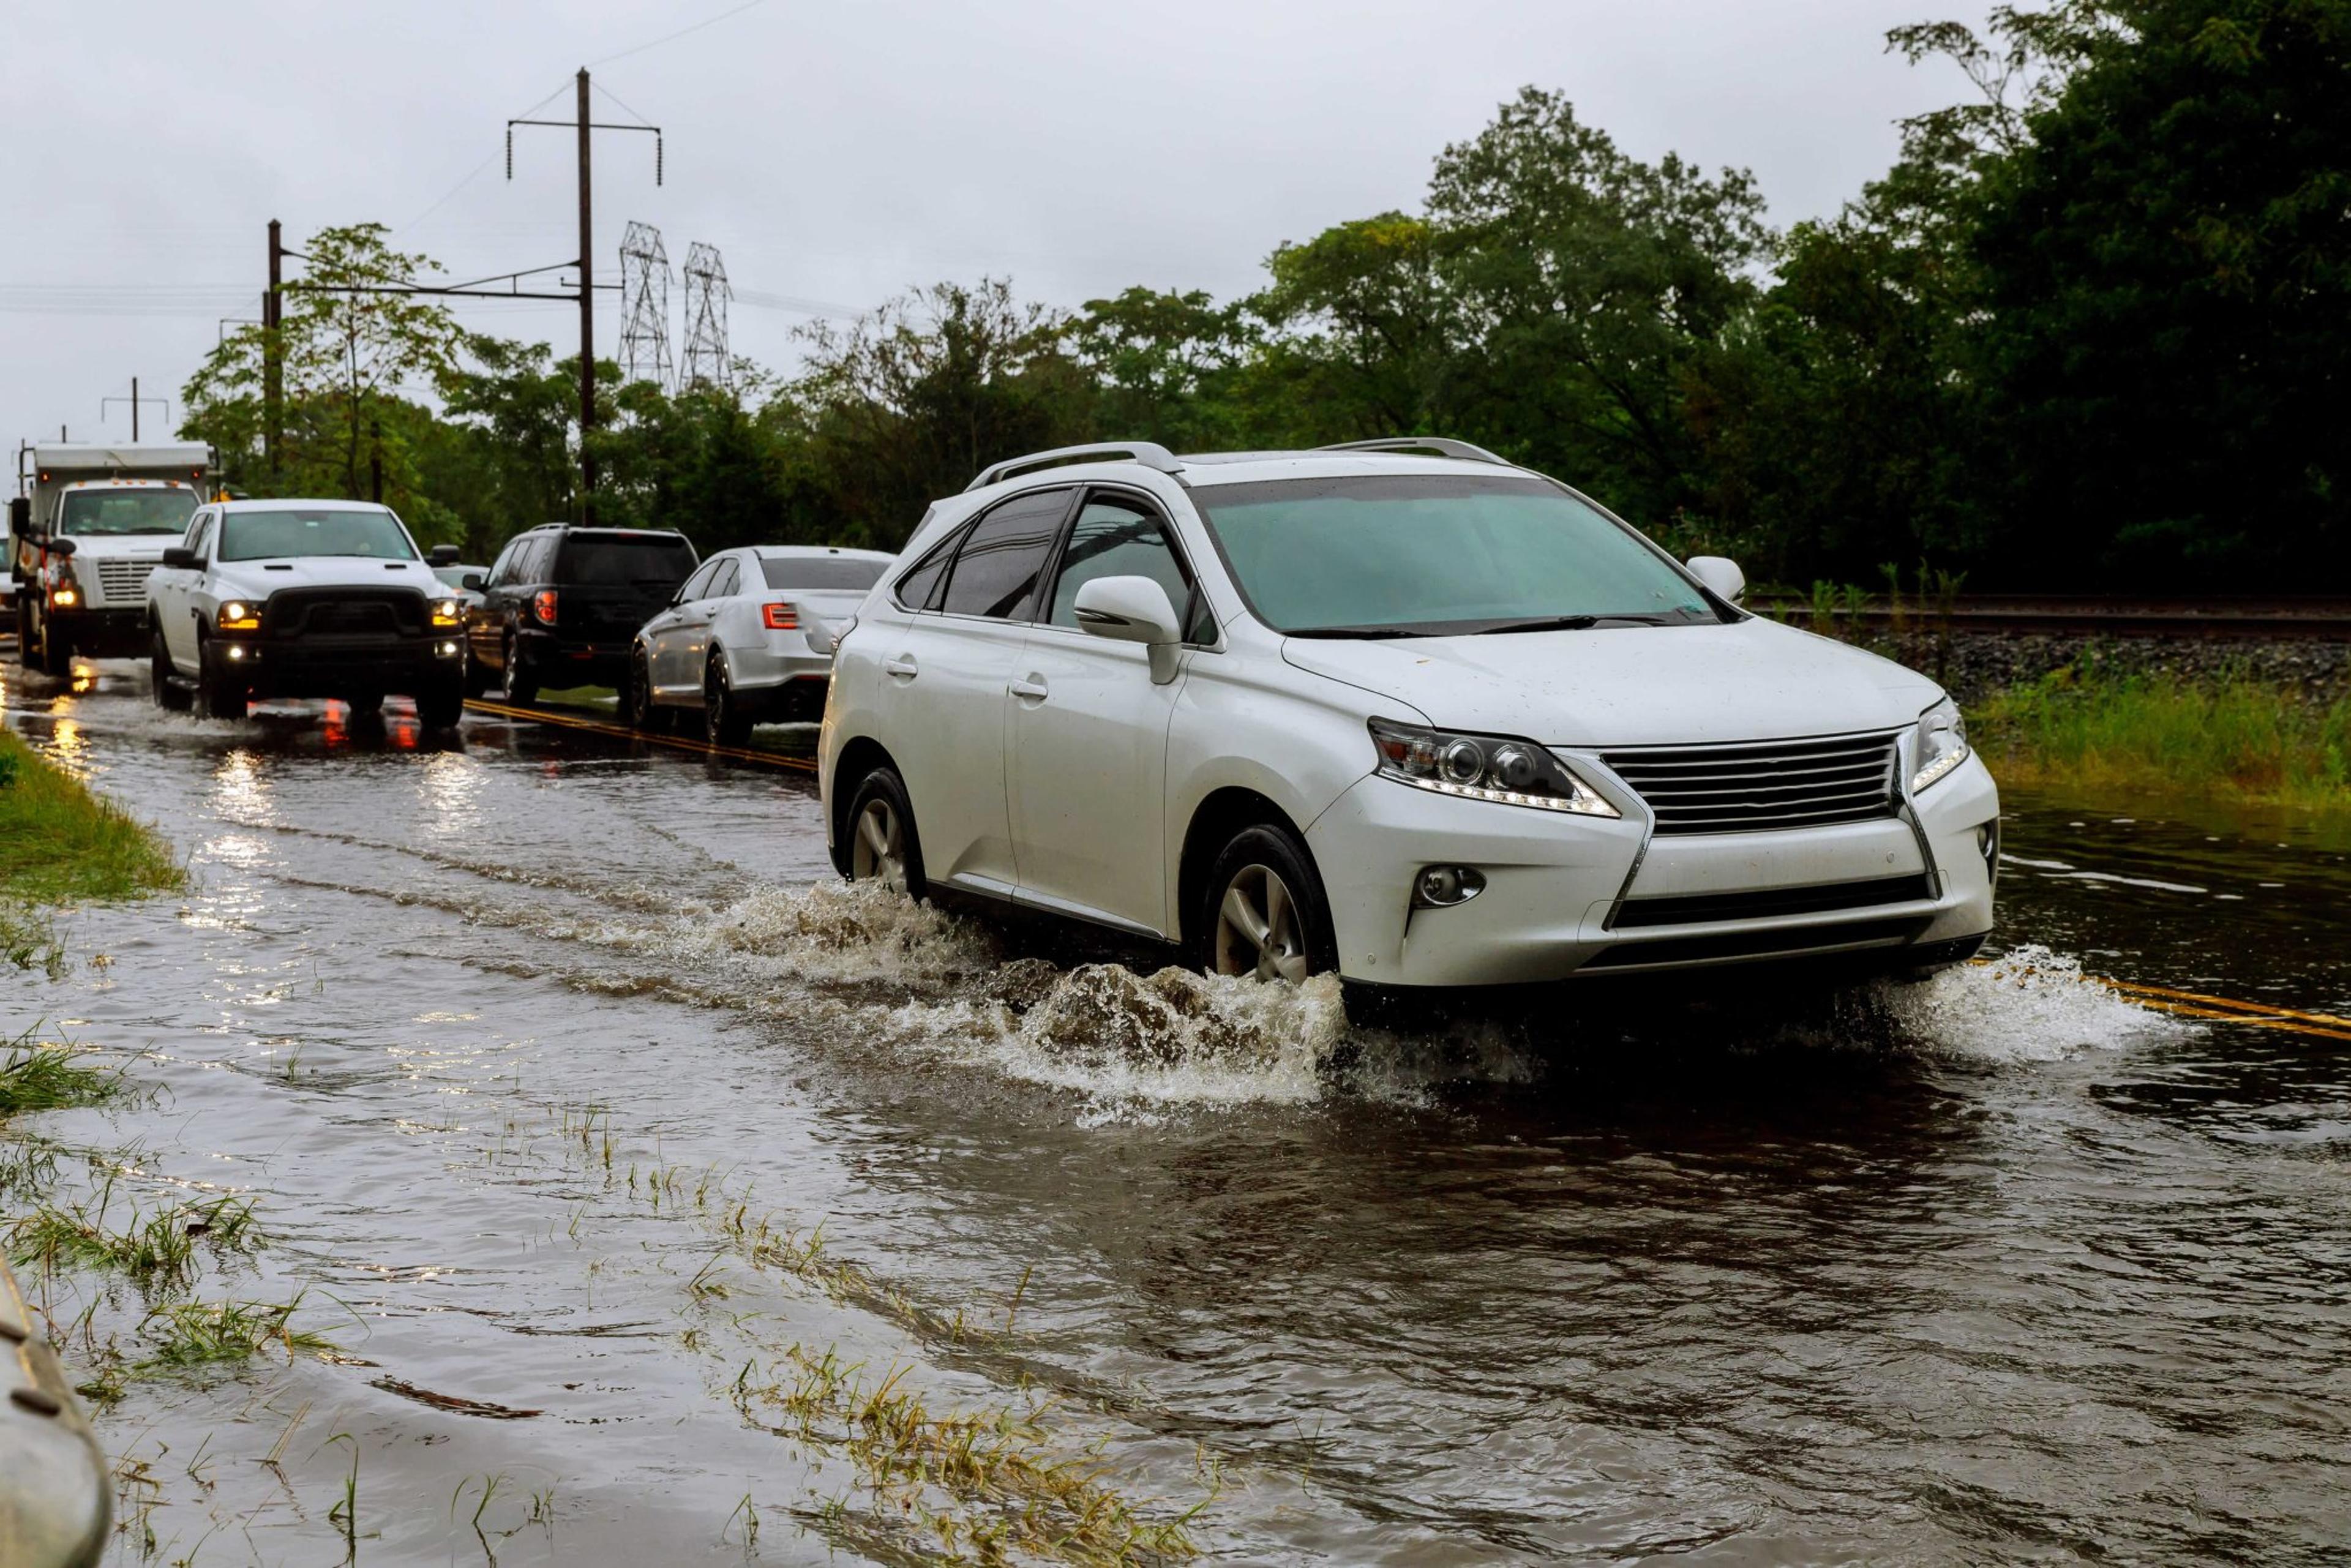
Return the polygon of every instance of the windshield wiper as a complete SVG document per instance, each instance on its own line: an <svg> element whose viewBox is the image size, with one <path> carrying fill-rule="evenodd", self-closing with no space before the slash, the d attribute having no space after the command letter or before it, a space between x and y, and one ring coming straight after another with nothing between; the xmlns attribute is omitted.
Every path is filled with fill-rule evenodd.
<svg viewBox="0 0 2351 1568"><path fill-rule="evenodd" d="M1687 623L1674 612L1624 612L1602 614L1583 614L1529 619L1499 623L1479 629L1474 634L1479 634L1587 629L1605 623L1658 626Z"/></svg>
<svg viewBox="0 0 2351 1568"><path fill-rule="evenodd" d="M1287 630L1282 634L1289 637L1327 639L1393 639L1433 635L1429 632L1409 627L1390 625L1367 626L1332 626Z"/></svg>

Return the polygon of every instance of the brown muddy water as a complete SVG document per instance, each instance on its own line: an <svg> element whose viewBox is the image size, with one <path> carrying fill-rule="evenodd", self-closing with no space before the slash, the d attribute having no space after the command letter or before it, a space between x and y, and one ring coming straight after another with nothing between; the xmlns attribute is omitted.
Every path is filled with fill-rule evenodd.
<svg viewBox="0 0 2351 1568"><path fill-rule="evenodd" d="M2306 825L2150 805L2012 800L1998 962L1807 1009L1458 1023L1417 1034L1349 1032L1333 995L1162 979L1040 957L991 931L833 885L807 781L524 724L470 718L460 743L429 750L401 723L350 734L308 709L235 726L158 714L134 666L106 664L65 688L6 670L8 723L170 835L193 873L185 894L67 917L68 972L6 975L7 1025L96 1047L136 1091L126 1102L21 1119L0 1147L0 1205L104 1207L112 1227L224 1195L251 1200L254 1234L174 1288L76 1268L20 1268L85 1372L120 1380L99 1424L123 1474L116 1562L587 1564L1075 1560L1447 1564L1685 1557L1709 1563L2342 1562L2351 1533L2351 1041L2145 1012L2085 973L2340 1013L2351 1008L2345 936L2351 845ZM307 1340L208 1369L156 1367L172 1301L286 1304Z"/></svg>

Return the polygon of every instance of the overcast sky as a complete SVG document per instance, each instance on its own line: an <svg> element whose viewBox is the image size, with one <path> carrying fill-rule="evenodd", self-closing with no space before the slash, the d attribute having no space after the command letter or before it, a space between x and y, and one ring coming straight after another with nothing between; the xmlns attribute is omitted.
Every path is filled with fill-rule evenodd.
<svg viewBox="0 0 2351 1568"><path fill-rule="evenodd" d="M1016 0L982 7L901 0L344 0L344 4L105 0L21 16L0 59L0 179L12 217L0 263L0 436L129 436L129 381L172 401L225 317L253 317L265 277L266 221L282 218L291 245L321 225L379 219L462 277L566 260L577 251L572 149L566 131L517 131L513 182L504 179L504 121L548 97L547 117L569 116L573 70L593 68L599 119L644 118L665 130L667 184L654 188L651 137L601 134L595 152L599 274L615 278L621 229L632 217L661 227L674 265L694 239L716 244L742 299L732 311L735 351L787 367L799 315L778 300L863 308L912 284L1008 274L1024 295L1070 306L1135 283L1234 295L1256 287L1268 252L1340 220L1418 204L1440 147L1475 133L1521 84L1560 89L1632 153L1751 168L1781 224L1833 212L1893 156L1896 119L1958 98L1957 75L1885 54L1887 26L1946 16L1979 22L1983 5L1922 0L1194 0L1179 8ZM475 325L573 346L577 312L552 304L465 307ZM619 311L611 295L600 301L599 350L613 352Z"/></svg>

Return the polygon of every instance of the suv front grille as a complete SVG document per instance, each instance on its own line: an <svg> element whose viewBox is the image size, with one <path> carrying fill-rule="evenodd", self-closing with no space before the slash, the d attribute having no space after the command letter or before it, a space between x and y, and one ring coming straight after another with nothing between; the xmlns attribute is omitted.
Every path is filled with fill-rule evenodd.
<svg viewBox="0 0 2351 1568"><path fill-rule="evenodd" d="M98 560L98 580L103 600L110 604L131 602L140 598L148 577L160 563L156 560L109 558Z"/></svg>
<svg viewBox="0 0 2351 1568"><path fill-rule="evenodd" d="M1900 804L1896 778L1900 730L1867 734L1779 741L1604 751L1603 759L1653 808L1658 833L1689 834L1811 827L1891 817Z"/></svg>

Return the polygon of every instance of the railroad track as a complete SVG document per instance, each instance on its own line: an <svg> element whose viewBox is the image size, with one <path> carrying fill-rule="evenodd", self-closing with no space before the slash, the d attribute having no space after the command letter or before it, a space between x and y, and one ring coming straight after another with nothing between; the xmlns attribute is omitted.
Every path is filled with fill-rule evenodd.
<svg viewBox="0 0 2351 1568"><path fill-rule="evenodd" d="M1959 598L1946 611L1930 604L1907 603L1899 616L1882 601L1865 601L1857 612L1839 606L1828 616L1832 624L1890 631L1898 618L1911 632L1933 634L1947 627L1954 633L2032 634L2193 640L2351 641L2351 599L2288 597L2174 599L2068 598L2042 595L1977 595ZM1808 598L1755 595L1748 599L1746 607L1802 627L1813 624L1815 608Z"/></svg>

